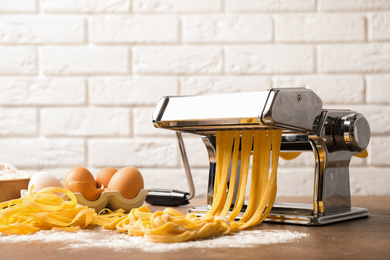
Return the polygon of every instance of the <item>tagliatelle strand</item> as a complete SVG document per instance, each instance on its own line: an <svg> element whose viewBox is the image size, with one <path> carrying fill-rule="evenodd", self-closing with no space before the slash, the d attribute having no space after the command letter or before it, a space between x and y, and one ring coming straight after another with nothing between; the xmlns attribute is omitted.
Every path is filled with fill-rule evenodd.
<svg viewBox="0 0 390 260"><path fill-rule="evenodd" d="M6 235L15 234L27 234L36 232L40 230L44 230L59 229L69 231L75 231L81 228L84 228L90 225L105 225L115 221L126 215L121 211L109 212L109 214L101 215L96 214L95 210L88 207L77 204L77 200L73 193L68 190L61 188L52 187L45 188L37 192L31 192L20 199L0 203L0 232ZM70 200L65 200L56 193L65 194Z"/></svg>
<svg viewBox="0 0 390 260"><path fill-rule="evenodd" d="M113 212L107 209L108 214L96 214L95 210L78 204L75 196L68 190L60 188L46 188L36 193L31 192L21 199L0 203L0 232L4 234L28 234L42 230L59 229L69 231L74 231L92 224L99 225L106 229L115 229L119 232L126 232L132 236L143 236L150 242L168 243L181 242L218 235L223 235L257 225L265 219L272 207L276 194L276 179L281 137L281 130L247 130L245 131L223 131L217 132L217 168L216 172L214 200L210 211L204 217L198 217L190 213L185 215L176 210L170 208L152 213L146 206L133 209L126 216L121 210ZM251 187L247 209L240 221L235 221L243 206L251 156L253 146L253 161ZM241 158L240 177L237 191L235 191L236 174L239 156ZM232 168L229 186L229 192L227 193L228 168ZM228 210L232 207L233 194L237 194L233 209L228 218ZM56 193L65 194L70 200L65 200ZM270 155L272 159L271 174L269 174ZM239 153L239 142L242 149Z"/></svg>
<svg viewBox="0 0 390 260"><path fill-rule="evenodd" d="M240 132L218 131L216 136L217 160L213 203L210 210L202 218L190 213L185 215L171 208L167 208L163 211L152 212L145 206L132 210L127 216L106 225L102 228L115 229L119 232L127 232L132 236L144 236L149 242L168 243L174 243L220 235L223 235L257 225L265 219L272 207L276 194L276 178L282 131L278 130L248 130ZM249 169L252 147L254 154L252 170L252 181L249 202L247 206L249 210L240 221L234 221L240 213L245 199L245 192ZM228 211L232 205L233 192L235 188L236 171L238 158L238 146L241 140L241 163L239 184L233 209L229 217L227 218ZM228 170L231 163L231 176L229 186L229 190L226 195L227 188ZM271 174L269 172L270 160L272 160Z"/></svg>

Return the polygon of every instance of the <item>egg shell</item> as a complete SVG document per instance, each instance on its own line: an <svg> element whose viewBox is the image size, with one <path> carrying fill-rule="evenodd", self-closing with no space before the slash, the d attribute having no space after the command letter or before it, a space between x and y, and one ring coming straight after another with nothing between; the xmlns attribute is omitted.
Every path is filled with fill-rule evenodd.
<svg viewBox="0 0 390 260"><path fill-rule="evenodd" d="M74 181L83 182L87 182L91 184L92 186L96 187L96 182L94 178L94 177L89 170L83 167L74 167L66 174L62 182L64 188L69 189L69 183L73 182Z"/></svg>
<svg viewBox="0 0 390 260"><path fill-rule="evenodd" d="M55 176L54 175L47 172L36 172L31 178L28 185L29 192L33 184L34 186L34 187L33 191L36 192L44 188L49 187L56 187L63 188L63 186L60 180Z"/></svg>
<svg viewBox="0 0 390 260"><path fill-rule="evenodd" d="M124 167L114 174L110 181L108 185L107 190L116 190L120 192L123 197L127 199L131 199L135 198L138 194L140 190L144 188L144 183L143 178L139 170L133 167Z"/></svg>
<svg viewBox="0 0 390 260"><path fill-rule="evenodd" d="M69 190L75 193L81 193L84 197L86 199L92 201L97 200L100 196L103 191L103 189L98 189L94 186L89 183L90 182L73 181L69 183L68 182Z"/></svg>
<svg viewBox="0 0 390 260"><path fill-rule="evenodd" d="M109 167L105 167L99 171L96 177L96 182L97 188L107 188L109 183L111 179L118 170L115 168Z"/></svg>

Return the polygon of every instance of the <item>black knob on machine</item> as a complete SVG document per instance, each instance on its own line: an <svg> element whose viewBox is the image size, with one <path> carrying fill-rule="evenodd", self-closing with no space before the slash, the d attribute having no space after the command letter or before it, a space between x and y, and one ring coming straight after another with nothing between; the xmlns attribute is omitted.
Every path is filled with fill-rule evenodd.
<svg viewBox="0 0 390 260"><path fill-rule="evenodd" d="M334 134L334 138L336 142L336 146L344 150L348 150L354 152L363 152L369 144L370 138L370 129L369 124L366 118L362 114L358 113L353 113L346 116L341 117L338 122L335 126Z"/></svg>

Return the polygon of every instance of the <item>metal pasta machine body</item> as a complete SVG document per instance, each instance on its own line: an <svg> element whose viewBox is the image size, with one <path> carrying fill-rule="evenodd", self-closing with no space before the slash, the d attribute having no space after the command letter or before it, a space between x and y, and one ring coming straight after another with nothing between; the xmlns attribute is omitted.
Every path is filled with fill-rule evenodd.
<svg viewBox="0 0 390 260"><path fill-rule="evenodd" d="M201 135L209 155L210 166L207 199L207 206L190 209L190 212L199 215L205 214L213 201L215 169L216 163L216 131L225 130L270 129L283 129L281 151L297 152L313 150L315 163L313 198L312 204L292 203L275 203L266 221L310 225L321 225L356 218L369 216L369 212L363 208L351 207L349 172L349 166L351 157L365 151L370 139L370 130L368 122L363 115L354 111L342 109L323 109L321 100L312 90L304 88L284 88L258 92L197 96L171 96L163 97L159 102L153 115L153 123L155 127L175 130L177 136L191 192L190 197L194 196L194 190L189 166L182 138L181 132Z"/></svg>

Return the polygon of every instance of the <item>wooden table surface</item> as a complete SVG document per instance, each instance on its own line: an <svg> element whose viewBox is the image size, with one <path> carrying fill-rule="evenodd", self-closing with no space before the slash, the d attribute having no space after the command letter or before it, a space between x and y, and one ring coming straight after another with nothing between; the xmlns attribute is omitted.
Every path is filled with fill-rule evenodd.
<svg viewBox="0 0 390 260"><path fill-rule="evenodd" d="M296 231L309 234L308 237L300 238L298 242L275 244L259 245L255 247L245 248L190 248L174 251L151 253L136 249L125 252L114 252L103 249L89 248L75 252L71 250L60 250L60 244L54 243L49 246L42 246L37 242L0 244L0 260L27 259L33 260L38 259L69 259L73 260L84 259L88 260L103 259L111 260L116 259L230 259L390 259L390 197L353 197L351 206L368 208L370 212L370 217L322 226L304 226L270 223L262 223L260 229L265 230L281 230ZM177 208L183 212L187 212L189 207L204 205L205 199L193 199L189 206ZM289 198L288 201L302 202L302 198ZM161 209L158 207L149 207L153 210Z"/></svg>

